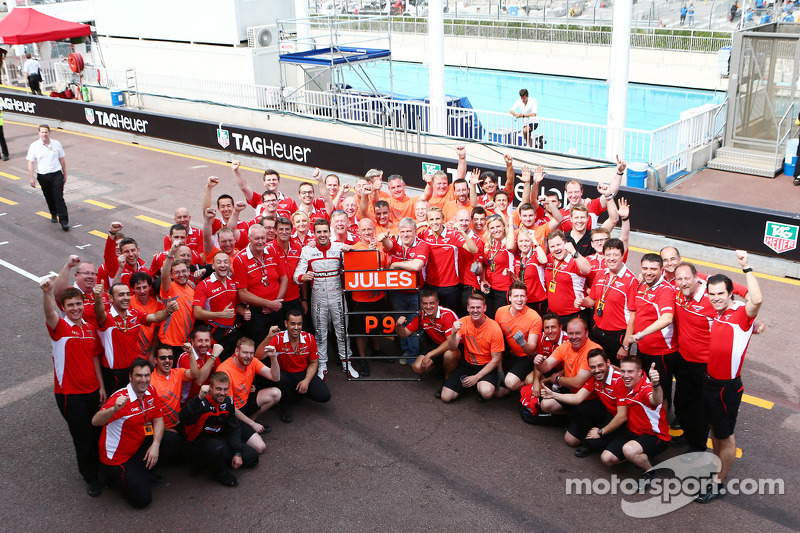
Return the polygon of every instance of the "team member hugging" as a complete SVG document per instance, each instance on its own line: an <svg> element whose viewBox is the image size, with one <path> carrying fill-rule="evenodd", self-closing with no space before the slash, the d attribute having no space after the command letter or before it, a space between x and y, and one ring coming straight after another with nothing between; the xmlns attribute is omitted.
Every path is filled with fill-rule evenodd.
<svg viewBox="0 0 800 533"><path fill-rule="evenodd" d="M196 471L209 470L212 476L223 485L231 487L238 485L238 479L227 467L235 469L253 467L258 463L258 452L247 444L243 436L232 396L228 395L230 387L230 378L225 372L215 372L209 379L209 384L201 386L199 394L188 402L180 413L180 420L185 432L189 457Z"/></svg>

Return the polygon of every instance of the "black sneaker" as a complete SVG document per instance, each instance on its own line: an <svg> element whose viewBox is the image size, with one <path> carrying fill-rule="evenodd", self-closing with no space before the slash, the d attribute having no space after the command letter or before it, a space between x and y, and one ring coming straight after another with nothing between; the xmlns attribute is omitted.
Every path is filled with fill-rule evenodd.
<svg viewBox="0 0 800 533"><path fill-rule="evenodd" d="M70 227L69 227L68 223L61 223L61 227L63 231L69 231Z"/></svg>
<svg viewBox="0 0 800 533"><path fill-rule="evenodd" d="M364 377L370 376L371 373L370 368L369 362L365 359L358 361L358 371L361 376L366 376Z"/></svg>
<svg viewBox="0 0 800 533"><path fill-rule="evenodd" d="M291 407L285 407L287 408L282 408L281 411L280 420L285 423L291 423L293 420L293 413Z"/></svg>
<svg viewBox="0 0 800 533"><path fill-rule="evenodd" d="M441 399L442 394L443 386L439 388L435 394L435 398L437 399Z"/></svg>
<svg viewBox="0 0 800 533"><path fill-rule="evenodd" d="M644 492L648 490L653 480L657 479L659 476L657 471L653 470L649 470L641 475L638 483L640 492Z"/></svg>
<svg viewBox="0 0 800 533"><path fill-rule="evenodd" d="M8 161L9 159L9 155L5 154L2 156L3 160L4 161Z"/></svg>
<svg viewBox="0 0 800 533"><path fill-rule="evenodd" d="M796 177L798 178L794 178L793 183L794 186L800 186L800 177Z"/></svg>
<svg viewBox="0 0 800 533"><path fill-rule="evenodd" d="M217 479L219 482L221 484L228 487L234 487L238 485L238 478L228 470L224 469L222 473L219 475Z"/></svg>
<svg viewBox="0 0 800 533"><path fill-rule="evenodd" d="M58 217L56 216L51 216L51 222L54 223L58 223Z"/></svg>
<svg viewBox="0 0 800 533"><path fill-rule="evenodd" d="M163 484L164 480L165 479L161 476L153 472L148 472L149 477L150 481L150 485L154 486Z"/></svg>
<svg viewBox="0 0 800 533"><path fill-rule="evenodd" d="M727 492L723 483L711 482L704 489L699 492L694 501L698 503L705 504L709 503L716 499L722 498Z"/></svg>
<svg viewBox="0 0 800 533"><path fill-rule="evenodd" d="M677 448L684 447L689 445L689 443L685 436L680 435L672 437L670 441L669 446L673 448Z"/></svg>
<svg viewBox="0 0 800 533"><path fill-rule="evenodd" d="M574 455L579 458L583 458L587 457L595 451L593 450L587 446L580 446L574 450Z"/></svg>
<svg viewBox="0 0 800 533"><path fill-rule="evenodd" d="M97 497L101 494L102 490L101 484L99 479L94 479L94 480L87 482L87 494L92 497Z"/></svg>

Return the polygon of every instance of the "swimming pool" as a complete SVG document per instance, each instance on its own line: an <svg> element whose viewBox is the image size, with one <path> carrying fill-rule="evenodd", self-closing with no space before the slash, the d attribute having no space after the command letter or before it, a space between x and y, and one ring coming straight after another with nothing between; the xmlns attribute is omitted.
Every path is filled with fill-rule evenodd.
<svg viewBox="0 0 800 533"><path fill-rule="evenodd" d="M451 96L468 97L474 109L507 113L517 98L520 88L526 88L538 104L538 113L540 117L603 125L607 123L608 87L605 81L470 68L445 67L446 93ZM703 105L721 103L726 95L722 92L662 87L630 83L628 89L628 100L626 126L634 129L653 130L678 120L682 111ZM426 97L428 92L428 67L420 64L392 62L393 86L395 95ZM390 86L388 61L363 66L371 80L380 91L389 92ZM347 76L346 80L354 89L367 90L367 86L358 76Z"/></svg>

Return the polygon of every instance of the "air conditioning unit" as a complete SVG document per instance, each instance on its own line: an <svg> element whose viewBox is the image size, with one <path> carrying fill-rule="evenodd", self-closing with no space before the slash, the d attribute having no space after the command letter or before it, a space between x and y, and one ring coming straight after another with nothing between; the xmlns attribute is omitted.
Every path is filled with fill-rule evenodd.
<svg viewBox="0 0 800 533"><path fill-rule="evenodd" d="M277 45L280 39L280 35L277 26L273 25L266 26L261 26L251 27L247 29L248 45L249 48L264 48Z"/></svg>

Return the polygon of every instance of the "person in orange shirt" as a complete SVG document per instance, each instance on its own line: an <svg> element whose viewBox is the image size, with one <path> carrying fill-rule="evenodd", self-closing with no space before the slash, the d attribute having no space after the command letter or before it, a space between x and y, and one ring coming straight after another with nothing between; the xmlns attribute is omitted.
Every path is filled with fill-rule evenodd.
<svg viewBox="0 0 800 533"><path fill-rule="evenodd" d="M269 368L255 357L255 345L252 339L243 336L237 343L234 355L218 366L217 371L226 373L230 379L230 392L236 408L236 417L242 425L242 440L260 454L264 452L266 448L265 444L259 434L271 432L271 427L259 423L255 421L258 416L280 401L281 393L277 387L271 387L263 388L254 394L250 392L257 374L271 382L276 383L280 380L280 370L277 358L277 353L274 347L268 346L264 349L264 353L270 360ZM280 330L277 326L273 326L269 332L275 334Z"/></svg>
<svg viewBox="0 0 800 533"><path fill-rule="evenodd" d="M175 260L175 255L183 244L176 238L165 257L164 263L161 268L161 275L160 296L166 301L175 301L179 304L178 310L171 314L162 325L159 332L159 339L162 344L169 346L172 350L175 363L183 351L182 346L187 340L194 323L193 311L194 289L188 282L190 275L189 264L183 260Z"/></svg>
<svg viewBox="0 0 800 533"><path fill-rule="evenodd" d="M497 391L497 397L503 397L511 391L519 390L523 385L526 377L534 368L533 361L536 351L539 338L542 332L542 319L538 313L526 305L527 297L527 287L522 281L515 281L509 291L509 299L510 305L501 307L496 312L495 319L500 326L509 348L505 353L501 364L506 376Z"/></svg>
<svg viewBox="0 0 800 533"><path fill-rule="evenodd" d="M420 199L428 201L431 197L432 193L432 187L431 183L432 179L429 175L425 175L426 185L422 195L410 197L406 194L406 185L402 175L394 174L389 177L387 181L390 194L388 201L390 207L393 220L398 221L405 217L414 218L414 204Z"/></svg>
<svg viewBox="0 0 800 533"><path fill-rule="evenodd" d="M196 360L190 356L190 369L173 368L172 353L169 347L164 346L157 349L156 354L156 365L151 377L151 384L162 401L165 431L161 441L160 458L170 461L178 458L182 443L182 439L176 428L181 407L180 403L182 386L184 382L189 382L196 378L199 372ZM182 348L191 350L191 344Z"/></svg>
<svg viewBox="0 0 800 533"><path fill-rule="evenodd" d="M587 325L581 317L574 317L567 323L566 330L568 341L557 347L549 357L539 354L534 360L539 379L543 375L558 367L563 368L563 373L554 378L553 382L560 388L567 388L575 394L584 385L592 375L588 365L587 354L592 349L601 349L601 346L589 339ZM567 412L565 405L552 398L541 399L540 410L547 413L556 414L563 414Z"/></svg>
<svg viewBox="0 0 800 533"><path fill-rule="evenodd" d="M455 150L458 156L458 164L453 184L448 184L448 174L440 170L434 173L432 177L432 195L429 200L430 206L437 207L444 210L446 204L455 200L455 193L454 188L456 181L464 179L467 173L466 150L464 145L455 146ZM467 193L467 204L469 199L468 191ZM466 207L462 205L460 208Z"/></svg>
<svg viewBox="0 0 800 533"><path fill-rule="evenodd" d="M444 383L440 398L446 403L451 402L458 398L464 388L476 387L479 393L479 401L486 401L495 394L497 383L497 370L504 348L503 333L498 323L486 316L486 298L481 294L474 294L468 298L467 310L469 314L453 324L449 350L455 351L463 341L463 357Z"/></svg>
<svg viewBox="0 0 800 533"><path fill-rule="evenodd" d="M156 313L168 307L157 298L153 296L153 281L150 275L145 271L140 271L131 275L129 282L133 293L130 303L130 308L137 310L146 315ZM155 347L156 331L157 323L142 324L139 330L139 336L138 341L140 353L146 354L143 356L152 363L152 359ZM178 310L178 306L177 302L173 300L166 311L172 313Z"/></svg>
<svg viewBox="0 0 800 533"><path fill-rule="evenodd" d="M204 229L204 245L206 252L206 259L213 263L213 258L217 252L222 251L226 253L232 261L239 250L236 248L237 240L237 235L240 231L227 226L222 226L215 235L211 231L216 215L216 211L213 207L205 210ZM232 221L236 215L232 215L229 220Z"/></svg>

